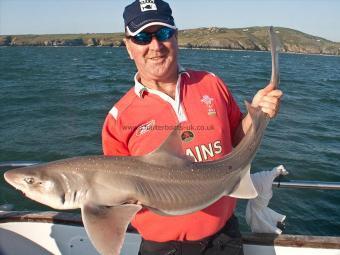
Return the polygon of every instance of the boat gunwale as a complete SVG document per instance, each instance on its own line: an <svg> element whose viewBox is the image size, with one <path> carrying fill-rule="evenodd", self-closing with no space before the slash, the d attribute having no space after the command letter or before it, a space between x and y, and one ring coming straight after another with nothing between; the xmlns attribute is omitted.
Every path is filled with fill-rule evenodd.
<svg viewBox="0 0 340 255"><path fill-rule="evenodd" d="M340 237L326 236L289 235L285 234L280 235L264 233L242 233L243 244L246 245L273 246L292 247L311 248L334 249L340 249ZM50 223L76 226L83 227L82 219L80 214L67 212L47 211L0 211L0 227L2 223L27 222L31 222ZM137 233L137 231L129 224L127 231L129 233Z"/></svg>

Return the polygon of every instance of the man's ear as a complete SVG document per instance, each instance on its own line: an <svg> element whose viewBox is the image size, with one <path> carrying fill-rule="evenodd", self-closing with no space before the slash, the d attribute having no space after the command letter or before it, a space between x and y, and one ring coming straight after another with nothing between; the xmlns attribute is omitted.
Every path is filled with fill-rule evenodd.
<svg viewBox="0 0 340 255"><path fill-rule="evenodd" d="M123 40L125 44L127 51L131 60L133 60L133 58L130 48L130 43L128 39L126 38L123 39Z"/></svg>

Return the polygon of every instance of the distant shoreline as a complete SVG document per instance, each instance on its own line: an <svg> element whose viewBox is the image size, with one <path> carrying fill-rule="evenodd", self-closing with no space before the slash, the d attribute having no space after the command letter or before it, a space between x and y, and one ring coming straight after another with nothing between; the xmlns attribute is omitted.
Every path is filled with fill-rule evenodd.
<svg viewBox="0 0 340 255"><path fill-rule="evenodd" d="M264 53L268 53L271 51L267 50L262 51L258 50L244 50L232 49L210 48L190 48L178 47L182 50L205 50L210 51L208 50L215 51L227 51L246 52L253 52ZM323 56L336 57L340 57L340 55L329 55L325 54L309 53L290 52L280 52L280 54L300 55L315 56Z"/></svg>
<svg viewBox="0 0 340 255"><path fill-rule="evenodd" d="M84 45L78 46L32 46L28 45L14 46L6 46L0 45L0 49L3 48L25 48L23 47L32 48L109 48L125 48L125 46L82 46ZM193 48L179 47L180 50L192 50L213 51L223 51L244 52L252 52L265 53L269 53L269 50L247 50L237 49L209 48ZM280 54L298 55L315 56L336 57L340 57L340 55L323 54L319 53L310 53L290 52L280 52Z"/></svg>
<svg viewBox="0 0 340 255"><path fill-rule="evenodd" d="M255 51L262 52L269 51L270 48L268 36L268 27L254 27L234 29L212 27L210 28L205 28L181 30L178 33L178 43L180 48L185 49L220 50L249 51ZM0 47L20 47L24 46L41 47L124 47L124 33L114 33L112 34L74 34L52 35L7 35L0 36ZM277 27L275 30L282 43L282 52L297 54L340 56L340 43L330 41L320 37L309 35L293 29Z"/></svg>

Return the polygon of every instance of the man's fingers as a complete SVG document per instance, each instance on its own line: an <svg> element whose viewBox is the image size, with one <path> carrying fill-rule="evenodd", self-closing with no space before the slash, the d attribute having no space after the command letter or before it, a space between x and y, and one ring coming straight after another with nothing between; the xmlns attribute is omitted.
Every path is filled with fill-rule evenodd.
<svg viewBox="0 0 340 255"><path fill-rule="evenodd" d="M261 110L265 113L267 113L270 118L274 118L277 114L279 111L279 106L273 108L273 105L272 105L268 103L264 103L262 107L260 104Z"/></svg>
<svg viewBox="0 0 340 255"><path fill-rule="evenodd" d="M279 97L277 98L282 97L283 93L281 90L273 90L269 92L266 94L266 96Z"/></svg>
<svg viewBox="0 0 340 255"><path fill-rule="evenodd" d="M264 97L262 101L260 103L259 101L259 106L263 112L267 113L269 116L271 118L275 117L279 111L280 106L280 102L279 104L280 99L279 98L271 97Z"/></svg>
<svg viewBox="0 0 340 255"><path fill-rule="evenodd" d="M264 96L261 101L264 102L269 102L275 104L279 104L280 100L280 99L279 97L269 96Z"/></svg>
<svg viewBox="0 0 340 255"><path fill-rule="evenodd" d="M266 101L263 101L259 103L259 105L261 108L261 109L265 108L271 110L276 110L277 106L277 104Z"/></svg>

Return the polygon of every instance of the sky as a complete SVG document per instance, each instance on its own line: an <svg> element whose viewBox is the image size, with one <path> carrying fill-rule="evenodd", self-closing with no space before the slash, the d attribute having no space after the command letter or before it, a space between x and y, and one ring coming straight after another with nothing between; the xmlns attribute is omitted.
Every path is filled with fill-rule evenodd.
<svg viewBox="0 0 340 255"><path fill-rule="evenodd" d="M206 27L240 28L254 26L267 26L271 25L295 29L313 35L322 37L333 41L340 42L340 0L166 0L172 7L176 25L179 29ZM84 33L107 33L122 32L124 28L122 14L125 6L133 1L129 0L0 0L0 35L29 34L61 34Z"/></svg>

